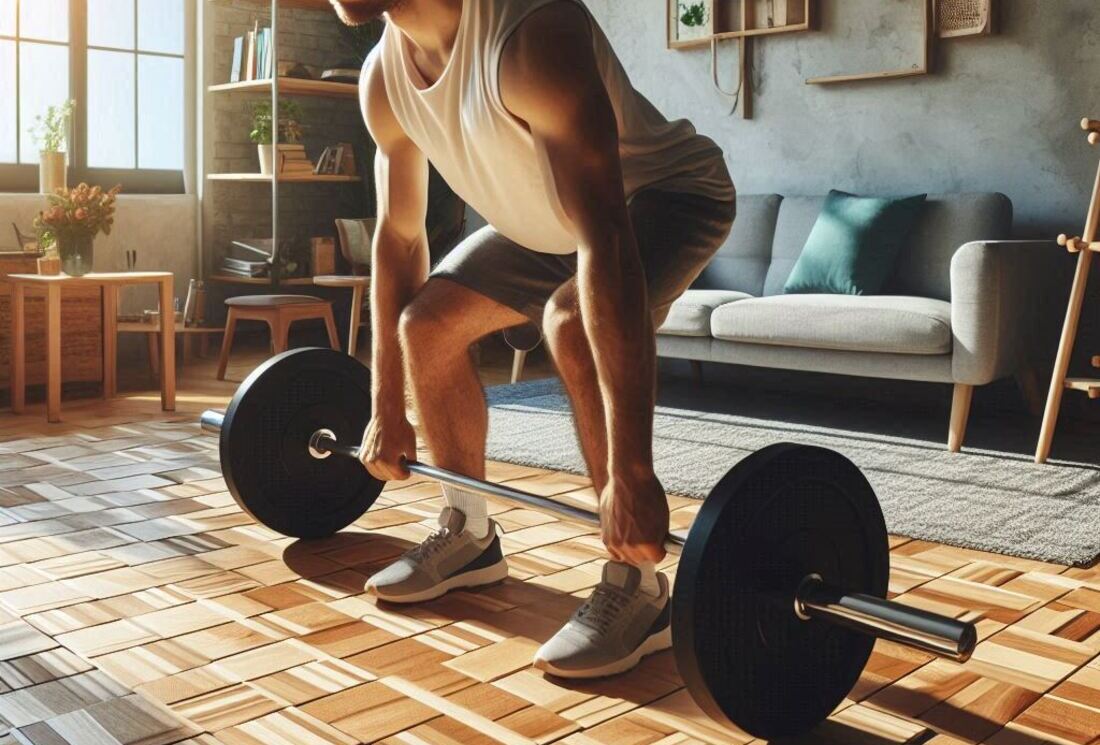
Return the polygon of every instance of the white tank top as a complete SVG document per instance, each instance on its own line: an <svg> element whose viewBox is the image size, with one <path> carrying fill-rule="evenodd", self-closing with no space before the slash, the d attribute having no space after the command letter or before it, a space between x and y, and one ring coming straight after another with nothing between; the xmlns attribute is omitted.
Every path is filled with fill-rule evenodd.
<svg viewBox="0 0 1100 745"><path fill-rule="evenodd" d="M501 100L498 72L501 53L509 37L529 14L554 0L463 0L460 24L450 59L437 81L429 86L411 59L410 40L393 23L387 23L383 37L368 59L368 65L381 62L387 94L398 123L460 197L504 236L534 251L564 255L577 250L577 242L552 186L541 170L533 139L522 122L507 111ZM647 186L697 194L720 200L733 200L734 192L720 148L685 120L669 121L634 88L601 29L589 13L596 60L617 118L626 198Z"/></svg>

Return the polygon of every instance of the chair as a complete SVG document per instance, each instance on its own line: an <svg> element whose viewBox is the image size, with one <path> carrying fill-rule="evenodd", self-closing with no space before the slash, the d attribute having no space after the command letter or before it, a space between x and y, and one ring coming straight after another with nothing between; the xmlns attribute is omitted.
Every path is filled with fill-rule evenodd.
<svg viewBox="0 0 1100 745"><path fill-rule="evenodd" d="M268 324L271 336L271 353L276 354L286 351L289 327L295 321L313 319L324 320L332 350L340 350L332 309L331 302L318 297L301 295L256 295L227 298L225 302L228 309L225 331L218 366L217 379L223 381L237 321L244 320L262 321Z"/></svg>
<svg viewBox="0 0 1100 745"><path fill-rule="evenodd" d="M352 288L352 294L347 349L348 354L354 357L357 349L359 329L363 324L362 311L365 295L370 286L370 276L340 275L324 275L313 277L313 283L318 286L340 288Z"/></svg>

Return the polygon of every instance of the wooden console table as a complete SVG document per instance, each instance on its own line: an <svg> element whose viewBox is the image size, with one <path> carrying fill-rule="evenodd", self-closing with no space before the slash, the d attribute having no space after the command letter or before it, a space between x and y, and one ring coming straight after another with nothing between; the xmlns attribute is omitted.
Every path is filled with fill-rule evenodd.
<svg viewBox="0 0 1100 745"><path fill-rule="evenodd" d="M12 312L11 396L13 413L21 414L25 407L25 299L28 289L44 291L46 298L47 394L47 417L50 422L60 422L61 393L61 287L98 287L102 289L103 305L103 396L111 399L117 392L117 317L119 287L155 283L159 289L161 360L161 394L162 408L167 411L175 410L175 332L173 298L173 275L168 272L120 272L116 273L95 273L77 277L63 275L9 274L7 280L11 286Z"/></svg>

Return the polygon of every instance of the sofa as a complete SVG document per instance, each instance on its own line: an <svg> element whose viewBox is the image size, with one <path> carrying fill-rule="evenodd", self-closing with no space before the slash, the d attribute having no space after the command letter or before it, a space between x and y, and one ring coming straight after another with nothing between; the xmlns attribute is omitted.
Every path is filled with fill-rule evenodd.
<svg viewBox="0 0 1100 745"><path fill-rule="evenodd" d="M1033 308L1039 281L1053 274L1042 267L1043 258L1056 256L1049 243L1006 240L1012 229L1012 204L1002 193L930 195L881 295L784 294L784 285L821 210L825 196L739 195L732 233L690 289L673 305L657 336L658 356L706 362L813 371L845 375L953 384L953 394L947 448L957 452L962 446L974 387L1015 375L1034 406L1038 390L1033 364L1038 324Z"/></svg>

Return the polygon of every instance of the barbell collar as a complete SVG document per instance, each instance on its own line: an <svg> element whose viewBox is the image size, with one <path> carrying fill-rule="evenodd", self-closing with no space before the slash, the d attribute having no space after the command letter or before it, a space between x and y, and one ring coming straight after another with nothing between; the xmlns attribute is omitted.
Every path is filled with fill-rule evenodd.
<svg viewBox="0 0 1100 745"><path fill-rule="evenodd" d="M220 434L221 432L224 420L224 413L216 410L205 410L200 417L200 426L203 432L210 434Z"/></svg>
<svg viewBox="0 0 1100 745"><path fill-rule="evenodd" d="M803 580L796 594L795 613L804 620L816 619L840 625L874 637L893 641L960 662L965 662L971 657L977 642L977 634L974 625L907 605L860 593L847 594L827 584L817 575L810 575Z"/></svg>

